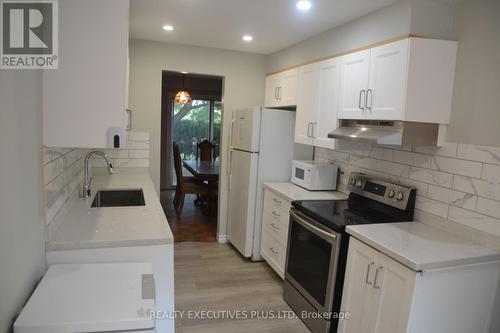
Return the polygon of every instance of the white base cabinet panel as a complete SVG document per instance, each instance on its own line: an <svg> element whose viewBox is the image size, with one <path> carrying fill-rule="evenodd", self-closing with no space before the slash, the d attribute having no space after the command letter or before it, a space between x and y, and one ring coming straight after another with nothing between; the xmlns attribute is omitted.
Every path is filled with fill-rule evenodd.
<svg viewBox="0 0 500 333"><path fill-rule="evenodd" d="M261 242L261 255L283 280L286 260L287 243L289 226L289 211L291 207L291 201L288 200L272 191L266 189L264 193L264 207L263 212Z"/></svg>
<svg viewBox="0 0 500 333"><path fill-rule="evenodd" d="M350 319L340 321L339 332L346 333L442 333L446 332L461 333L491 333L500 331L499 323L493 320L498 314L498 309L500 293L498 287L500 276L500 262L492 262L419 272L412 270L354 238L350 239L341 310L350 313Z"/></svg>
<svg viewBox="0 0 500 333"><path fill-rule="evenodd" d="M48 266L55 264L74 264L97 263L123 263L148 262L153 265L153 270L155 283L156 311L159 311L160 316L167 316L172 314L175 308L174 304L174 249L173 244L166 244L162 245L142 246L107 248L97 248L68 250L50 251L46 253L47 261ZM175 324L174 319L156 319L156 332L161 333L175 333Z"/></svg>

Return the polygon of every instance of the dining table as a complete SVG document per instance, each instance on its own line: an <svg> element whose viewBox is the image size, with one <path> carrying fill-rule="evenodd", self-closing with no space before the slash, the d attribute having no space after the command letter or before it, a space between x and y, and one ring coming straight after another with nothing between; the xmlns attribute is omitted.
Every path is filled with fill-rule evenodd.
<svg viewBox="0 0 500 333"><path fill-rule="evenodd" d="M213 202L216 202L216 196L214 199L213 194L217 193L220 171L220 161L212 161L190 160L183 160L182 162L184 167L194 176L203 181L206 181L211 194L208 199L209 211L213 212Z"/></svg>

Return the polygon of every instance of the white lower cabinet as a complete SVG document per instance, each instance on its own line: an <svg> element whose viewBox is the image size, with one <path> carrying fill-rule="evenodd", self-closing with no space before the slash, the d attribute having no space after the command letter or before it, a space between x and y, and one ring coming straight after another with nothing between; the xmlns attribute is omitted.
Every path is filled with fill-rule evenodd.
<svg viewBox="0 0 500 333"><path fill-rule="evenodd" d="M416 272L360 241L352 237L350 240L342 300L341 311L350 314L350 319L340 321L338 332L351 333L445 333L498 332L499 325L492 317L495 306L499 301L498 283L500 275L500 263L494 262L437 269L421 272Z"/></svg>
<svg viewBox="0 0 500 333"><path fill-rule="evenodd" d="M264 197L264 207L263 212L261 242L261 255L266 261L276 272L283 279L286 260L286 254L289 223L289 212L291 205L290 201L269 190L265 190Z"/></svg>

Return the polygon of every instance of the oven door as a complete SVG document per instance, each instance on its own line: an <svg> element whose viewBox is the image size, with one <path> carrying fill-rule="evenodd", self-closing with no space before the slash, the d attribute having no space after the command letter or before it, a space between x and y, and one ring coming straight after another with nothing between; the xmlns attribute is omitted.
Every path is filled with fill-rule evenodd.
<svg viewBox="0 0 500 333"><path fill-rule="evenodd" d="M285 273L285 279L289 281L318 311L327 312L332 311L337 266L341 235L329 229L293 208L290 210L290 224Z"/></svg>

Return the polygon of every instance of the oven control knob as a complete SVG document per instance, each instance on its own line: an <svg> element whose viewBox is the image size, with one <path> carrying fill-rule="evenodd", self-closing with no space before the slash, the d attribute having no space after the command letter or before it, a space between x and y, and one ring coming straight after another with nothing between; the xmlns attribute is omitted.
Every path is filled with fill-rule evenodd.
<svg viewBox="0 0 500 333"><path fill-rule="evenodd" d="M405 195L401 192L398 192L396 199L399 201L403 200L404 196Z"/></svg>
<svg viewBox="0 0 500 333"><path fill-rule="evenodd" d="M354 186L355 186L356 182L356 179L354 178L352 179L351 180L351 185Z"/></svg>
<svg viewBox="0 0 500 333"><path fill-rule="evenodd" d="M359 179L356 183L356 187L361 188L362 186L362 181L360 180Z"/></svg>
<svg viewBox="0 0 500 333"><path fill-rule="evenodd" d="M388 197L391 198L393 198L395 196L395 192L392 188L388 193Z"/></svg>

